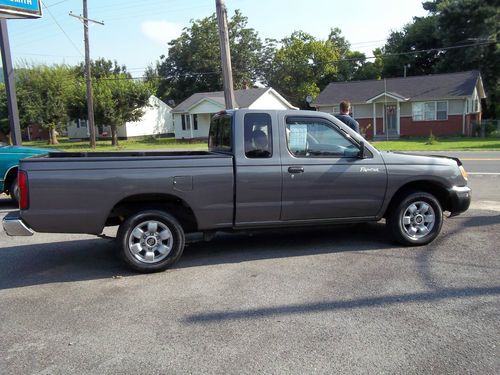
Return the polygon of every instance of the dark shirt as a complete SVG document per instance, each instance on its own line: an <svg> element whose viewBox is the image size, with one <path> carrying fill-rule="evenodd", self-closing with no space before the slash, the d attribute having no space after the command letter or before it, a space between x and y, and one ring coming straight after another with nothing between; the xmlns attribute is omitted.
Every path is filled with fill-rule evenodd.
<svg viewBox="0 0 500 375"><path fill-rule="evenodd" d="M359 133L359 123L350 116L348 115L343 114L339 114L334 116L352 129L358 133Z"/></svg>

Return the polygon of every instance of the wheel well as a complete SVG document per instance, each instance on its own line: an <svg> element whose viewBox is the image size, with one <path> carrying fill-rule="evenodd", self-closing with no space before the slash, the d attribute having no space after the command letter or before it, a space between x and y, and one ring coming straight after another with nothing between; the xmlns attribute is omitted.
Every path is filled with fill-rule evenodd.
<svg viewBox="0 0 500 375"><path fill-rule="evenodd" d="M117 203L111 211L106 221L106 226L119 225L134 213L149 209L162 210L172 215L179 221L185 232L196 232L198 227L195 215L192 210L186 202L179 198L168 194L142 194L128 197Z"/></svg>
<svg viewBox="0 0 500 375"><path fill-rule="evenodd" d="M18 171L18 167L16 166L12 167L11 167L6 174L4 182L4 190L7 191L9 190L11 182L14 180L17 175Z"/></svg>
<svg viewBox="0 0 500 375"><path fill-rule="evenodd" d="M404 197L413 192L425 192L433 195L439 202L443 210L446 211L450 209L450 205L448 193L447 189L441 185L435 182L431 181L414 181L402 186L398 190L393 196L383 216L385 219L389 214L403 198Z"/></svg>

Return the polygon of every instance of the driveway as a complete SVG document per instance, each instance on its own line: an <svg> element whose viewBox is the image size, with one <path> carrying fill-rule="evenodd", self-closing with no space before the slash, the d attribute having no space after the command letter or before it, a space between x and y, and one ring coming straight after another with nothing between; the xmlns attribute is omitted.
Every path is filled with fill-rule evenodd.
<svg viewBox="0 0 500 375"><path fill-rule="evenodd" d="M220 373L441 373L499 373L500 255L500 211L493 205L488 210L473 208L463 215L445 220L442 235L428 247L401 248L386 238L383 223L350 226L218 235L212 242L203 243L193 236L176 268L160 274L140 275L129 272L116 258L112 241L83 235L36 235L29 238L9 238L0 232L0 368L3 373L28 374ZM471 175L475 201L500 203L497 193L490 195L489 184L499 184L496 175ZM0 203L1 213L13 209L5 200Z"/></svg>

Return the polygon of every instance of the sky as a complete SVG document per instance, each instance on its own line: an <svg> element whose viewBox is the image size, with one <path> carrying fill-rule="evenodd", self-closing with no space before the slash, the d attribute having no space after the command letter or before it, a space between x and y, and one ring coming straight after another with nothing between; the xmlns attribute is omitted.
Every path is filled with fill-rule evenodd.
<svg viewBox="0 0 500 375"><path fill-rule="evenodd" d="M421 5L422 0L283 0L225 0L229 16L238 8L248 19L248 27L254 28L262 39L267 38L280 39L289 35L294 31L301 30L321 39L326 39L331 28L338 27L354 49L371 55L372 50L383 45L391 30L399 30L415 16L422 16L426 14ZM89 28L90 34L91 57L95 59L101 57L117 61L121 65L125 64L133 76L141 76L145 68L158 60L159 56L168 53L168 42L179 36L183 28L190 26L190 21L208 16L215 12L215 0L88 0L89 18L104 22L105 26L93 25ZM42 19L22 20L8 20L8 27L13 61L15 65L26 63L58 63L75 64L83 60L83 26L79 20L69 16L69 12L80 15L82 11L82 0L45 0Z"/></svg>

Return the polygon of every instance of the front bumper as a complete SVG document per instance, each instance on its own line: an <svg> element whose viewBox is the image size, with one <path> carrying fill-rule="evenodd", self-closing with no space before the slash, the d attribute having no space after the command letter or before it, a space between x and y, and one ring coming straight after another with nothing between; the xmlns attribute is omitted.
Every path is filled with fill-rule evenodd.
<svg viewBox="0 0 500 375"><path fill-rule="evenodd" d="M471 188L467 186L460 187L455 186L449 190L450 206L450 210L451 216L454 216L464 212L469 208L471 201Z"/></svg>
<svg viewBox="0 0 500 375"><path fill-rule="evenodd" d="M3 220L3 227L5 232L10 236L31 236L35 233L21 220L19 211L14 211L6 215Z"/></svg>

